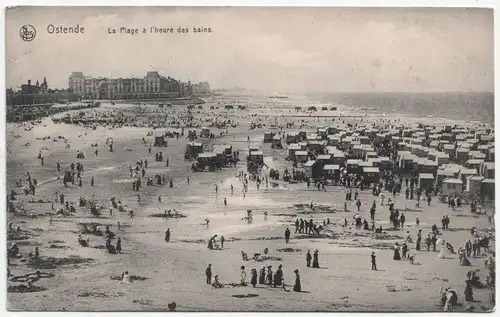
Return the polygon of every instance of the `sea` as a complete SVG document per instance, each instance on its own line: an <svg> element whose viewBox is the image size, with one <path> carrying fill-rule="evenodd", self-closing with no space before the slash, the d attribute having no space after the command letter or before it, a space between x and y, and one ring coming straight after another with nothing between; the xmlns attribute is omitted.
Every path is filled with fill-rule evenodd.
<svg viewBox="0 0 500 317"><path fill-rule="evenodd" d="M312 94L307 95L308 99L324 103L338 104L354 108L359 108L360 111L370 111L385 115L396 113L418 118L423 117L443 118L452 120L469 121L480 121L484 123L494 123L494 93L488 93L471 92L463 93L455 93L451 92L443 93L387 93L334 93Z"/></svg>

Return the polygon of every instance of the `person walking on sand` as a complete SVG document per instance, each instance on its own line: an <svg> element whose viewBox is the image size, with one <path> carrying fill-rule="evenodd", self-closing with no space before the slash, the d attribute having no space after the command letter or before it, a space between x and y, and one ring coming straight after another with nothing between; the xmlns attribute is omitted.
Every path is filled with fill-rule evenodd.
<svg viewBox="0 0 500 317"><path fill-rule="evenodd" d="M272 267L270 264L268 267L266 278L266 285L272 285L273 275Z"/></svg>
<svg viewBox="0 0 500 317"><path fill-rule="evenodd" d="M170 234L170 229L168 228L165 232L165 241L168 242L170 241L170 237L171 233Z"/></svg>
<svg viewBox="0 0 500 317"><path fill-rule="evenodd" d="M225 248L224 247L224 244L225 240L224 236L221 236L221 241L220 239L221 245L221 249Z"/></svg>
<svg viewBox="0 0 500 317"><path fill-rule="evenodd" d="M297 269L295 270L294 271L296 277L295 280L294 288L293 286L293 291L297 292L301 292L301 285L299 272Z"/></svg>
<svg viewBox="0 0 500 317"><path fill-rule="evenodd" d="M216 183L214 186L215 190L215 193L217 196L218 192L218 186Z"/></svg>
<svg viewBox="0 0 500 317"><path fill-rule="evenodd" d="M234 193L234 189L232 183L230 189L231 187L231 195L232 197Z"/></svg>
<svg viewBox="0 0 500 317"><path fill-rule="evenodd" d="M311 255L310 250L308 250L306 256L306 263L307 267L310 267L311 265L312 256Z"/></svg>
<svg viewBox="0 0 500 317"><path fill-rule="evenodd" d="M288 245L290 238L290 231L288 227L287 227L285 231L285 240Z"/></svg>
<svg viewBox="0 0 500 317"><path fill-rule="evenodd" d="M211 264L209 264L208 267L207 267L205 272L206 276L206 284L211 284L212 274Z"/></svg>
<svg viewBox="0 0 500 317"><path fill-rule="evenodd" d="M119 221L118 220L117 225L118 231L121 231L121 226Z"/></svg>
<svg viewBox="0 0 500 317"><path fill-rule="evenodd" d="M94 185L94 176L92 176L91 179L91 187L95 186Z"/></svg>
<svg viewBox="0 0 500 317"><path fill-rule="evenodd" d="M251 284L255 289L257 282L257 271L256 269L252 269L251 272Z"/></svg>
<svg viewBox="0 0 500 317"><path fill-rule="evenodd" d="M319 264L319 253L318 255L319 250L317 248L314 252L313 259L313 263L312 267L314 268L318 268L320 267Z"/></svg>
<svg viewBox="0 0 500 317"><path fill-rule="evenodd" d="M265 266L262 266L259 273L259 284L264 285L265 285L266 273Z"/></svg>
<svg viewBox="0 0 500 317"><path fill-rule="evenodd" d="M130 209L129 214L130 219L133 219L134 217L134 213L132 209Z"/></svg>
<svg viewBox="0 0 500 317"><path fill-rule="evenodd" d="M117 253L121 253L122 251L121 240L122 239L118 237L116 244L116 247L115 248Z"/></svg>
<svg viewBox="0 0 500 317"><path fill-rule="evenodd" d="M113 210L111 207L109 210L109 215L111 218Z"/></svg>
<svg viewBox="0 0 500 317"><path fill-rule="evenodd" d="M246 285L246 281L247 275L245 270L245 266L241 266L240 281L240 285L244 286Z"/></svg>
<svg viewBox="0 0 500 317"><path fill-rule="evenodd" d="M377 270L376 261L376 259L375 252L372 252L371 255L371 266L372 270Z"/></svg>
<svg viewBox="0 0 500 317"><path fill-rule="evenodd" d="M224 205L226 208L227 204L227 200L228 199L224 198Z"/></svg>
<svg viewBox="0 0 500 317"><path fill-rule="evenodd" d="M191 178L187 177L187 182L188 186L190 183L190 179Z"/></svg>
<svg viewBox="0 0 500 317"><path fill-rule="evenodd" d="M137 198L137 203L140 204L141 202L140 196L138 193Z"/></svg>

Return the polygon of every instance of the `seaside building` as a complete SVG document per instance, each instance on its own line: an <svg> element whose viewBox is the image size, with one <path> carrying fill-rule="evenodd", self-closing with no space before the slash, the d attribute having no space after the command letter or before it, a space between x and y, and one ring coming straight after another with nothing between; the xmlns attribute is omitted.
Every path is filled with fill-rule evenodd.
<svg viewBox="0 0 500 317"><path fill-rule="evenodd" d="M37 105L55 103L60 102L77 101L77 95L74 94L68 91L55 89L49 89L47 80L44 76L43 82L40 84L38 80L34 86L30 78L26 84L21 85L19 90L15 91L12 89L7 89L6 94L8 106L13 105Z"/></svg>
<svg viewBox="0 0 500 317"><path fill-rule="evenodd" d="M69 78L69 90L85 98L92 99L146 99L169 98L190 96L192 93L192 88L191 83L182 83L174 78L162 76L156 71L149 71L144 78L109 78L84 76L83 72L73 72Z"/></svg>
<svg viewBox="0 0 500 317"><path fill-rule="evenodd" d="M208 82L200 82L200 83L193 85L193 94L196 95L205 95L210 94L210 86Z"/></svg>

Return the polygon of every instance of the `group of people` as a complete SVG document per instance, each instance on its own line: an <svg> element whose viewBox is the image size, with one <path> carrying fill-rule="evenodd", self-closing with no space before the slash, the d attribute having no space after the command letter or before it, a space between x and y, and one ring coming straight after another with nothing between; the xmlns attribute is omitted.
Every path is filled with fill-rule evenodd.
<svg viewBox="0 0 500 317"><path fill-rule="evenodd" d="M258 285L266 285L273 288L280 287L282 291L287 291L283 271L283 266L280 264L274 273L272 269L272 265L262 266L258 273L256 268L250 270L250 283L254 288ZM206 284L211 285L215 288L222 288L226 286L220 282L218 274L212 279L212 266L210 263L205 270ZM245 266L240 266L240 281L239 286L247 286L248 278ZM300 277L298 269L294 269L295 279L293 291L298 292L302 292Z"/></svg>

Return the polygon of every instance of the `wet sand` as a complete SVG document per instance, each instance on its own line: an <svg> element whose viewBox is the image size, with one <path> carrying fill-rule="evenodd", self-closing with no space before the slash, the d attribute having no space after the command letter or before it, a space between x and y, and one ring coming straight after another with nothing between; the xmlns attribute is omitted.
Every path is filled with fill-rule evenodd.
<svg viewBox="0 0 500 317"><path fill-rule="evenodd" d="M50 119L28 131L11 124L8 129L7 189L13 188L14 182L28 170L39 183L36 195L24 197L18 188L16 207L22 201L27 214L39 215L52 212L50 203L27 203L30 199L54 200L56 192L63 192L67 200L76 203L82 195L105 206L103 215L97 218L90 216L89 209L76 206L77 214L67 217L54 217L50 226L48 216L31 217L19 215L13 219L15 229L19 224L29 238L18 244L24 256L38 246L42 257L65 258L75 256L93 260L41 270L54 273L55 277L43 279L34 283L46 290L30 293L8 293L8 310L127 311L166 311L168 302L177 302L177 311L234 311L294 311L439 311L439 288L450 286L457 290L460 302L464 303L465 274L472 269L480 269L479 275L483 281L487 272L483 264L484 258L471 258L472 267L459 267L456 253L448 259L437 260L437 252L417 251L416 266L404 261L392 261L392 247L395 242L403 242L407 229L416 237L415 216L419 218L425 237L433 223L439 225L443 214L451 217L450 231L441 236L457 248L470 236L470 227L489 228L486 216L472 217L466 205L454 211L434 199L429 208L422 201L421 212L405 212L407 222L403 231L387 231L383 239L377 239L360 229L340 227L346 217L350 223L356 206L349 207L352 212L321 213L317 211L309 213L293 205L314 203L343 210L345 192L343 187L327 186L327 194L307 188L305 184L286 184L278 180L278 188L262 185L259 191L251 181L245 199L236 174L241 170L246 171L246 152L249 145L258 145L264 151L266 164L282 171L288 163L284 161L286 150L274 150L262 142L264 132L269 130L272 112L267 108L247 111L231 110L232 117L241 123L238 127L229 129L229 134L219 137L220 129L211 128L218 138L202 141L217 144L227 143L240 150L240 161L236 167L214 172L193 173L184 157L186 138L168 139L168 147L160 149L170 160L170 168L163 162L154 162L155 147L150 155L141 140L151 129L143 128L91 129L62 124L53 124ZM272 265L274 270L282 263L287 289L292 290L295 269L300 270L303 293L285 292L267 286L214 289L205 283L205 269L209 262L222 283L239 283L239 266L258 269L263 265ZM77 240L78 223L95 222L110 226L111 230L122 239L123 254L107 254L104 248L105 238L89 235L91 248L80 247ZM174 189L166 185L140 188L141 204L137 204L137 192L132 192L128 166L145 157L149 162L146 176L161 173L174 180ZM85 167L83 187L71 186L64 188L54 167L59 160L63 171L76 159L76 150L84 151L86 158L79 160ZM294 233L293 223L297 217L319 221L330 217L333 236L312 237ZM135 218L130 220L127 213L116 210L109 216L109 198L113 196L134 210ZM215 234L224 235L227 241L223 251L207 250L207 239ZM249 256L262 252L265 247L269 249L270 262L242 261L240 251L244 250ZM306 268L305 255L308 250L319 249L321 269ZM369 189L360 193L362 203L361 214L368 219L370 206L374 198ZM12 259L10 268L13 274L19 275L35 270L18 259ZM389 212L387 207L377 206L376 223L389 228ZM252 112L259 113L268 126L261 129L248 130ZM148 279L126 283L110 278L125 271ZM150 216L174 208L179 210L186 218L166 219ZM489 306L489 290L473 290L477 305ZM221 109L209 110L209 102L195 117L212 118L225 112ZM415 208L415 201L406 201L404 195L395 197L396 208ZM109 152L103 144L108 136L113 138L115 152ZM287 225L292 231L292 241L287 245L282 236ZM376 251L378 271L371 271L370 254ZM36 157L41 146L46 146L44 167ZM65 149L64 143L51 141L59 135L65 136L72 149ZM173 235L169 243L164 242L164 231L169 227ZM250 225L245 219L247 209L253 209L254 217ZM95 157L91 143L99 142L99 156ZM323 125L316 118L309 121L311 126ZM95 175L95 187L89 185L91 175ZM219 193L215 195L214 184L219 184ZM203 224L206 218L210 219L209 228ZM50 135L51 140L35 140ZM284 115L296 115L282 109ZM282 252L286 248L292 248L294 252ZM121 232L117 228L118 220L122 226ZM230 191L231 183L234 187L234 196ZM249 134L251 138L250 144L245 140ZM20 146L31 141L30 147ZM224 197L229 204L224 207ZM244 102L242 97L235 104Z"/></svg>

